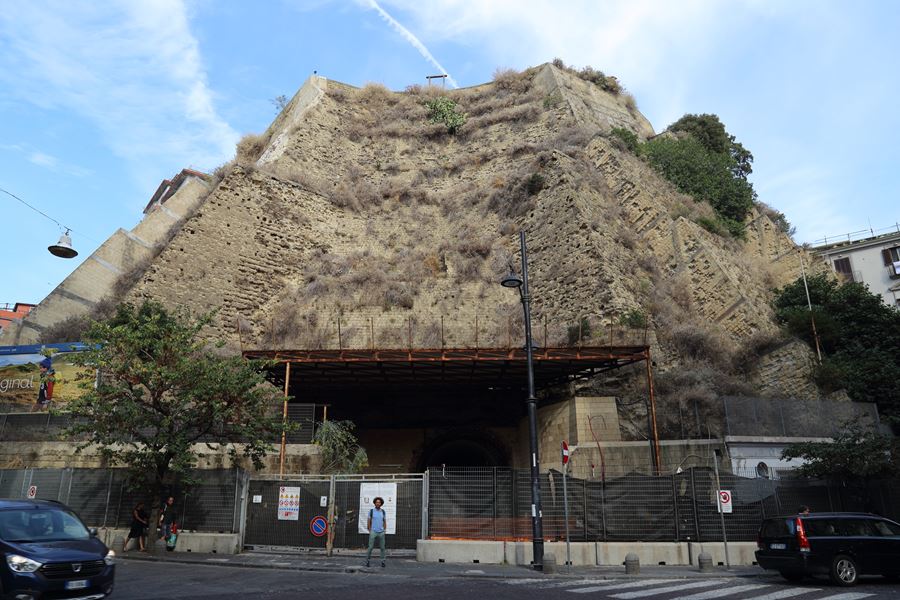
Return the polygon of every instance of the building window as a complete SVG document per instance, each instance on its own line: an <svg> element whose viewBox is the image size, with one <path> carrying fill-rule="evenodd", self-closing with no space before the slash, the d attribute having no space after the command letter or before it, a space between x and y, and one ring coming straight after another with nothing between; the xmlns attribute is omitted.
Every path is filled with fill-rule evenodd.
<svg viewBox="0 0 900 600"><path fill-rule="evenodd" d="M848 281L854 281L852 270L849 257L842 258L834 259L834 268L836 272Z"/></svg>
<svg viewBox="0 0 900 600"><path fill-rule="evenodd" d="M891 277L896 278L900 277L900 247L895 247L889 248L882 249L882 254L885 266L887 266Z"/></svg>

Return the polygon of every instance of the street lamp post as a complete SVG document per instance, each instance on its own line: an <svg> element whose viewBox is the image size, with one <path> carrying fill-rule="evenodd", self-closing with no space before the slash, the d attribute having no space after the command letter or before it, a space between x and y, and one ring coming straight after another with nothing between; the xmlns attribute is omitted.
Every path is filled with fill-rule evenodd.
<svg viewBox="0 0 900 600"><path fill-rule="evenodd" d="M526 358L527 362L528 396L526 403L529 423L530 459L532 495L533 564L535 570L543 570L543 541L541 496L540 492L539 455L537 432L537 399L535 393L533 361L533 350L530 309L531 298L529 289L528 274L527 251L524 231L519 231L522 266L522 278L511 272L501 281L501 285L519 290L524 313Z"/></svg>

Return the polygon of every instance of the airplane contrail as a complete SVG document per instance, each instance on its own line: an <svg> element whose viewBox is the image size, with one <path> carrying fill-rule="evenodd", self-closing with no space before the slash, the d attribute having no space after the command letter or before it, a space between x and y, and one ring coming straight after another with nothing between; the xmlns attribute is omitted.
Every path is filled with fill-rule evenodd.
<svg viewBox="0 0 900 600"><path fill-rule="evenodd" d="M411 44L423 57L443 74L447 74L447 80L453 88L459 88L458 84L442 65L438 62L422 42L411 32L401 24L382 8L376 0L368 0L369 6L377 11L380 17L393 29Z"/></svg>

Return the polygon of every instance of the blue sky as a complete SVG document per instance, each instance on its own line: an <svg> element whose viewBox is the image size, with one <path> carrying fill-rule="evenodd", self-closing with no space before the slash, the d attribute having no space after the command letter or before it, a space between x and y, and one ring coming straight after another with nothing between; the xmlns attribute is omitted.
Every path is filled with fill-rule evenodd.
<svg viewBox="0 0 900 600"><path fill-rule="evenodd" d="M895 108L900 94L900 2L627 1L623 2L500 0L490 1L430 0L329 1L325 0L194 0L89 2L12 0L0 14L0 186L35 205L69 227L81 256L71 262L54 258L45 250L61 233L56 225L0 193L0 302L38 302L117 227L132 228L159 182L186 167L210 169L230 159L241 134L262 131L276 115L271 99L281 94L292 96L311 72L356 85L376 80L398 90L437 72L439 63L461 87L489 81L497 67L526 68L558 57L579 67L588 64L619 77L658 131L686 112L715 112L755 157L753 180L761 200L788 214L800 242L897 223L900 112Z"/></svg>

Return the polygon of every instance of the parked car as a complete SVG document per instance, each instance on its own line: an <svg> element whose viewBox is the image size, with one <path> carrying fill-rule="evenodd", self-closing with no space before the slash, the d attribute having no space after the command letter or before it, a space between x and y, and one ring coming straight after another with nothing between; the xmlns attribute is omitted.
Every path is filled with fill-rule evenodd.
<svg viewBox="0 0 900 600"><path fill-rule="evenodd" d="M97 538L95 530L89 530L77 516L63 504L51 501L0 499L0 551L2 558L0 565L0 598L20 600L40 600L44 598L93 600L107 597L113 591L115 553L109 549Z"/></svg>
<svg viewBox="0 0 900 600"><path fill-rule="evenodd" d="M826 574L838 585L848 586L856 583L860 575L874 574L894 578L900 577L900 524L875 515L862 513L812 513L808 515L795 515L770 518L762 522L758 536L757 563L765 569L777 571L789 581L797 581L808 575Z"/></svg>

